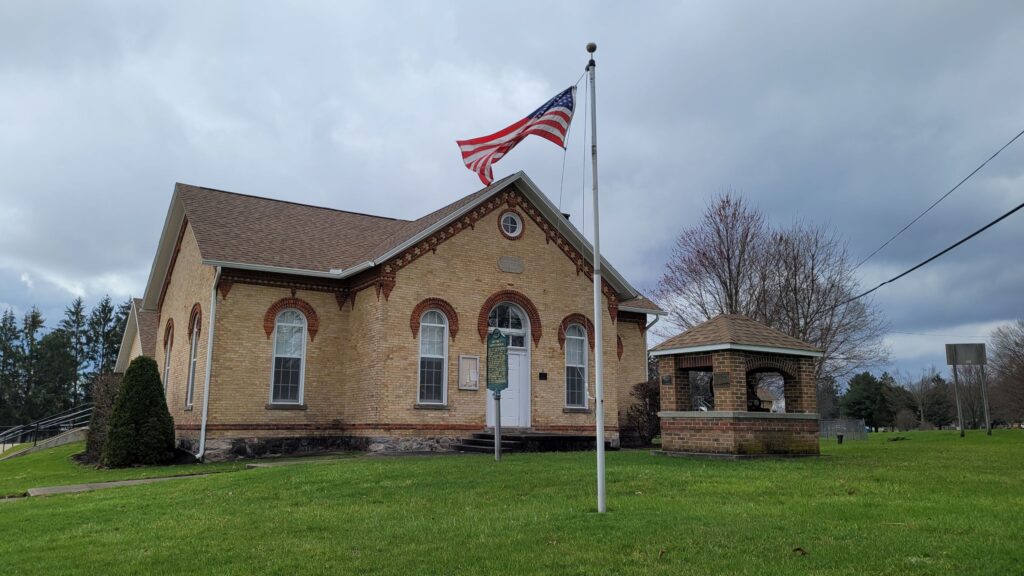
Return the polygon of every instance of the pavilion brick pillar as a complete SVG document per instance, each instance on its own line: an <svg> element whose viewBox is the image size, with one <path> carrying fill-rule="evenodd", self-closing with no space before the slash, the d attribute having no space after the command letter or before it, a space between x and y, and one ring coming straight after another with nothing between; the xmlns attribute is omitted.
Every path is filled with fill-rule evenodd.
<svg viewBox="0 0 1024 576"><path fill-rule="evenodd" d="M722 350L713 353L713 371L714 411L747 411L746 370L745 356L742 352L731 350Z"/></svg>
<svg viewBox="0 0 1024 576"><path fill-rule="evenodd" d="M679 411L677 397L677 383L676 356L662 356L658 358L658 370L660 386L660 409L663 411Z"/></svg>
<svg viewBox="0 0 1024 576"><path fill-rule="evenodd" d="M690 384L690 369L686 367L677 365L676 377L675 380L676 384L675 389L677 410L684 411L689 411L693 410L692 401L692 396ZM681 362L676 364L682 364Z"/></svg>
<svg viewBox="0 0 1024 576"><path fill-rule="evenodd" d="M784 391L787 413L817 413L817 402L816 385L814 373L814 360L809 358L802 358L796 361L798 365L797 374L791 378L787 376L784 381L785 385Z"/></svg>

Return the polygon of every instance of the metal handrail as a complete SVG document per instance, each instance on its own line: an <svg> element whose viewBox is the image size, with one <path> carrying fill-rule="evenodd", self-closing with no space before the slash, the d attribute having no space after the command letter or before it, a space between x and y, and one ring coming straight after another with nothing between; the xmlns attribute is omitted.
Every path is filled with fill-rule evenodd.
<svg viewBox="0 0 1024 576"><path fill-rule="evenodd" d="M47 416L27 424L12 427L0 434L0 444L14 444L16 440L22 440L31 434L32 443L38 442L41 433L52 435L70 430L86 425L91 418L93 407L92 403L86 403L53 415Z"/></svg>

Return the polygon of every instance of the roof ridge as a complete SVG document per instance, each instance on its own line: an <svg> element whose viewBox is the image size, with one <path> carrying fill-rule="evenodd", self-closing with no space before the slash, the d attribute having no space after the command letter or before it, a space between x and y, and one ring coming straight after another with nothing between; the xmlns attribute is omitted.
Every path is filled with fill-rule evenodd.
<svg viewBox="0 0 1024 576"><path fill-rule="evenodd" d="M270 201L304 207L324 210L374 218L399 222L411 222L413 221L397 218L377 215L341 209L274 198L213 188L180 182L176 182L176 186L185 186L196 189L201 189L219 193Z"/></svg>

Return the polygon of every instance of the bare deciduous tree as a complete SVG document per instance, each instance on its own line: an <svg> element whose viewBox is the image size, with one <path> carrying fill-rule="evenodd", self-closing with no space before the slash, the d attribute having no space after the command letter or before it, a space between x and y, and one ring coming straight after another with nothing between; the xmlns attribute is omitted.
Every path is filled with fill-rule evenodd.
<svg viewBox="0 0 1024 576"><path fill-rule="evenodd" d="M667 324L677 329L686 329L721 314L744 314L824 350L824 357L817 364L817 378L841 380L856 371L886 362L887 352L882 340L886 327L878 311L869 300L848 301L859 291L854 270L844 246L832 231L804 223L781 229L771 229L763 214L733 192L725 192L715 197L696 226L684 230L678 239L656 293L669 313Z"/></svg>
<svg viewBox="0 0 1024 576"><path fill-rule="evenodd" d="M1017 423L1024 422L1024 319L1020 319L1013 323L996 328L992 333L990 355L992 387L990 396L993 418L1009 423Z"/></svg>

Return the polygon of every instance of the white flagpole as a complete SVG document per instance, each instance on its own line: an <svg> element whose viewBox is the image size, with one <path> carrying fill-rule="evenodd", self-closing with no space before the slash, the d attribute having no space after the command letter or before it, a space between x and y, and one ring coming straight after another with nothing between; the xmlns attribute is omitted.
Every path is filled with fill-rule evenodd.
<svg viewBox="0 0 1024 576"><path fill-rule="evenodd" d="M587 66L589 74L591 101L592 145L592 180L593 202L594 250L593 296L594 300L595 347L596 437L597 461L597 485L598 513L606 513L605 460L605 442L603 396L603 345L602 330L603 318L601 302L602 288L599 224L598 179L597 149L595 63L593 55L597 48L595 43L588 43L586 49L591 56Z"/></svg>

